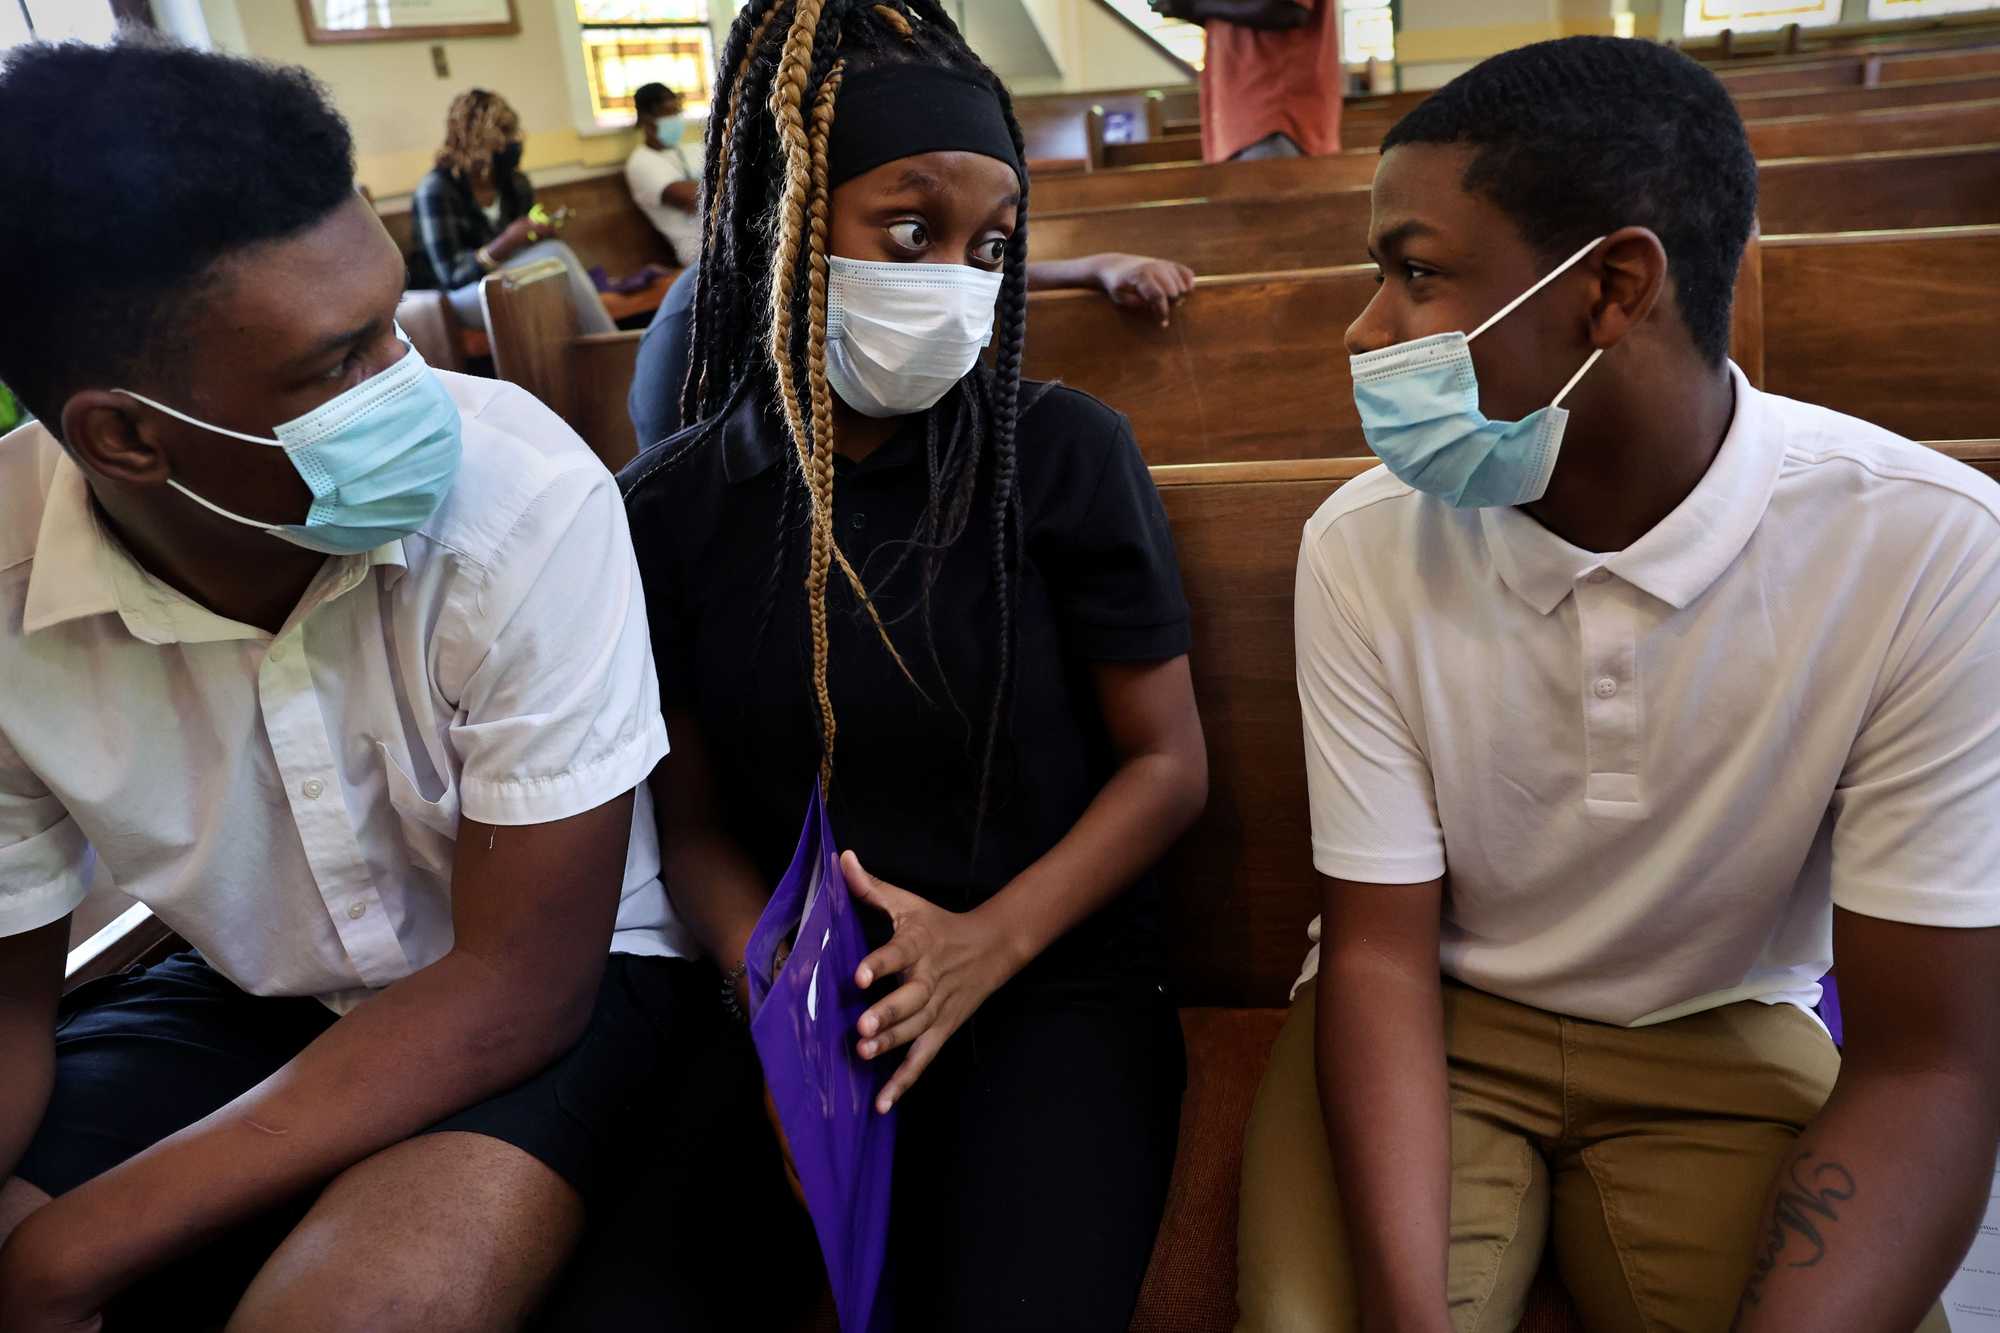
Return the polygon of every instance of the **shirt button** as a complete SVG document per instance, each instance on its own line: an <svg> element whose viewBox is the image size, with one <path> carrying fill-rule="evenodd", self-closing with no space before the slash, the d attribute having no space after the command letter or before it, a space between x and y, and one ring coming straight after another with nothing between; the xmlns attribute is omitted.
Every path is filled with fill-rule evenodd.
<svg viewBox="0 0 2000 1333"><path fill-rule="evenodd" d="M1592 571L1585 577L1585 582L1593 585L1606 583L1612 577L1608 571L1600 568Z"/></svg>
<svg viewBox="0 0 2000 1333"><path fill-rule="evenodd" d="M286 655L286 649L282 643L274 643L268 651L268 658L272 661L282 661Z"/></svg>
<svg viewBox="0 0 2000 1333"><path fill-rule="evenodd" d="M1618 691L1618 683L1612 678L1607 676L1595 681L1594 691L1600 699L1609 699L1615 696Z"/></svg>
<svg viewBox="0 0 2000 1333"><path fill-rule="evenodd" d="M307 780L302 784L301 791L305 798L309 800L316 800L324 793L324 785L322 781L316 778Z"/></svg>
<svg viewBox="0 0 2000 1333"><path fill-rule="evenodd" d="M854 513L850 519L850 525L851 529L857 532L863 530L866 526L866 515L861 513Z"/></svg>
<svg viewBox="0 0 2000 1333"><path fill-rule="evenodd" d="M363 902L354 902L347 910L348 917L352 920L359 920L367 913L367 905Z"/></svg>

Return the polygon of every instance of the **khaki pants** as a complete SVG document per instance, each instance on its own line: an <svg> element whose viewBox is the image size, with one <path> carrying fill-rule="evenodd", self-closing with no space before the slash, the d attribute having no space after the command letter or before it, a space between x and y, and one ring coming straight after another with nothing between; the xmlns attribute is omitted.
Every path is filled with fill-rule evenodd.
<svg viewBox="0 0 2000 1333"><path fill-rule="evenodd" d="M1549 1242L1584 1327L1592 1333L1723 1333L1731 1324L1749 1269L1768 1186L1795 1138L1828 1097L1840 1065L1837 1050L1811 1017L1792 1006L1744 1002L1654 1027L1627 1029L1560 1017L1446 981L1444 994L1452 1163L1448 1299L1455 1333L1514 1330ZM1245 1150L1239 1244L1239 1333L1337 1333L1357 1327L1350 1262L1315 1085L1314 992L1309 986L1294 1003L1253 1109ZM1921 1333L1944 1333L1940 1309L1927 1318Z"/></svg>

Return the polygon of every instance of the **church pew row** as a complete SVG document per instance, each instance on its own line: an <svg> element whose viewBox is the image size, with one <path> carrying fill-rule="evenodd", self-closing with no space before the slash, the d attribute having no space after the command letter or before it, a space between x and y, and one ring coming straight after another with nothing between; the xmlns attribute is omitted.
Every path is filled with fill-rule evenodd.
<svg viewBox="0 0 2000 1333"><path fill-rule="evenodd" d="M1157 463L1357 455L1367 451L1352 401L1343 334L1374 293L1372 266L1358 265L1299 273L1201 279L1168 328L1121 318L1103 303L1080 294L1050 293L1032 307L1027 365L1030 375L1061 378L1125 410L1149 459ZM2000 226L1903 231L1766 237L1739 285L1734 353L1748 371L1761 358L1764 388L1855 415L1916 439L1989 438L2000 431ZM1751 281L1761 282L1761 303L1745 293Z"/></svg>
<svg viewBox="0 0 2000 1333"><path fill-rule="evenodd" d="M1281 197L1368 186L1379 158L1372 147L1326 156L1223 163L1175 162L1035 178L1032 198L1035 215L1193 198ZM1953 103L1865 112L1790 117L1746 123L1752 149L1760 161L1768 160L2000 143L2000 98L1970 103Z"/></svg>
<svg viewBox="0 0 2000 1333"><path fill-rule="evenodd" d="M1736 33L1680 42L1681 50L1718 72L1743 69L1777 68L1853 54L1880 56L1899 54L1942 53L2000 42L2000 28L1991 14L1967 13L1916 19L1874 20L1815 28L1796 26L1754 33Z"/></svg>
<svg viewBox="0 0 2000 1333"><path fill-rule="evenodd" d="M1871 111L1822 113L1787 116L1745 122L1754 154L1761 160L1814 156L1832 153L1862 153L2000 142L2000 97L1981 100L1885 108Z"/></svg>
<svg viewBox="0 0 2000 1333"><path fill-rule="evenodd" d="M1183 262L1205 275L1284 271L1358 262L1365 258L1371 191L1365 185L1314 195L1298 194L1275 197L1166 200L1120 207L1031 214L1032 249L1038 258L1069 258L1136 247ZM1759 220L1765 234L2000 223L2000 143L1976 146L1761 163Z"/></svg>
<svg viewBox="0 0 2000 1333"><path fill-rule="evenodd" d="M1900 53L1857 52L1775 66L1749 65L1721 68L1714 71L1729 90L1735 95L1869 86L1980 74L2000 73L2000 46L1989 42L1945 51L1929 50Z"/></svg>
<svg viewBox="0 0 2000 1333"><path fill-rule="evenodd" d="M1176 545L1192 619L1191 668L1209 753L1210 795L1204 814L1162 862L1160 877L1168 966L1187 1044L1188 1071L1177 1154L1160 1229L1131 1329L1136 1333L1229 1333L1235 1319L1236 1234L1242 1145L1253 1099L1284 1014L1287 991L1304 954L1304 931L1320 896L1311 858L1299 707L1294 678L1292 594L1297 542L1305 521L1333 491L1369 466L1358 458L1205 465L1153 468ZM181 943L159 919L137 906L70 955L68 986L162 958ZM1523 1333L1573 1333L1581 1327L1551 1262L1545 1265L1529 1297ZM2000 467L2000 440L1958 445L1953 452L1990 472ZM797 1333L831 1329L824 1311L799 1325Z"/></svg>
<svg viewBox="0 0 2000 1333"><path fill-rule="evenodd" d="M1142 448L1153 464L1361 456L1367 451L1352 401L1343 333L1375 291L1372 265L1349 265L1292 272L1202 278L1167 328L1130 316L1087 292L1042 293L1031 298L1026 371L1036 378L1060 378L1108 401L1130 416ZM1831 406L1918 440L1985 439L2000 430L2000 265L2000 224L1976 227L1766 237L1747 259L1738 283L1732 354L1754 381L1778 393ZM616 468L637 451L625 406L639 335L579 335L557 276L528 269L486 280L497 373L540 395Z"/></svg>
<svg viewBox="0 0 2000 1333"><path fill-rule="evenodd" d="M1870 111L1894 108L1989 100L2000 96L2000 73L1980 73L1876 85L1747 94L1736 98L1738 110L1746 121ZM1181 135L1141 143L1107 146L1104 165L1111 168L1201 161L1199 136ZM1376 149L1396 117L1374 113L1343 115L1341 141L1344 151Z"/></svg>

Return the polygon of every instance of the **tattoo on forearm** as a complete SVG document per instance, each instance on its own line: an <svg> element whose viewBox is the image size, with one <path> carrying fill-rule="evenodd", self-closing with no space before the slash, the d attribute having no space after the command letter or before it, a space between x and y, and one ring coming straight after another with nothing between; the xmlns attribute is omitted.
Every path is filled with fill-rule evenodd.
<svg viewBox="0 0 2000 1333"><path fill-rule="evenodd" d="M1743 1295L1743 1309L1759 1305L1765 1282L1783 1259L1787 1268L1811 1268L1825 1257L1827 1244L1823 1229L1840 1218L1839 1206L1854 1198L1857 1188L1852 1172L1838 1162L1818 1158L1810 1152L1801 1152L1792 1159L1778 1183L1767 1232L1753 1264L1752 1272Z"/></svg>

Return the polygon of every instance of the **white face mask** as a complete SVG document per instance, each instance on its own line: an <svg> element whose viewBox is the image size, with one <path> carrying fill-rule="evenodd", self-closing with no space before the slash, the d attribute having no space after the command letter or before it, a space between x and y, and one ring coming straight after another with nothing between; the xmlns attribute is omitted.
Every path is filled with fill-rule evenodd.
<svg viewBox="0 0 2000 1333"><path fill-rule="evenodd" d="M937 402L972 369L991 337L1003 274L964 265L862 261L830 256L826 342L828 382L845 403L868 417L884 418L922 412Z"/></svg>

